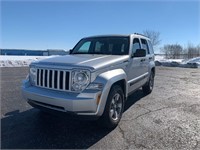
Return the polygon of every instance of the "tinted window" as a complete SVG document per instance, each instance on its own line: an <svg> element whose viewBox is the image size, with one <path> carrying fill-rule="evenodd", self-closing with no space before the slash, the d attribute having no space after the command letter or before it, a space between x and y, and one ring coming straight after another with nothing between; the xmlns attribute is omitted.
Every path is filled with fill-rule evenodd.
<svg viewBox="0 0 200 150"><path fill-rule="evenodd" d="M94 51L97 52L101 52L104 46L105 46L103 42L98 41L95 43L95 47Z"/></svg>
<svg viewBox="0 0 200 150"><path fill-rule="evenodd" d="M154 54L153 46L152 45L150 41L148 39L148 42L150 54Z"/></svg>
<svg viewBox="0 0 200 150"><path fill-rule="evenodd" d="M132 54L134 54L135 53L137 49L141 49L140 43L138 38L135 38L133 41Z"/></svg>
<svg viewBox="0 0 200 150"><path fill-rule="evenodd" d="M75 47L73 51L73 54L103 54L120 55L128 55L129 51L129 37L95 37L93 38L86 38L81 40ZM86 49L89 51L84 50L84 51L81 49Z"/></svg>
<svg viewBox="0 0 200 150"><path fill-rule="evenodd" d="M149 50L147 42L145 39L141 39L142 47L142 48L146 50L147 54L149 54Z"/></svg>

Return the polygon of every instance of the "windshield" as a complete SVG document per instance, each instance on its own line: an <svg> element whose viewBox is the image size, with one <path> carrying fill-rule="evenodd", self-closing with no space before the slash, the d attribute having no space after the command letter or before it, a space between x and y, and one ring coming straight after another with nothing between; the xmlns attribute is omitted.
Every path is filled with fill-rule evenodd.
<svg viewBox="0 0 200 150"><path fill-rule="evenodd" d="M74 48L72 54L97 54L114 55L128 55L129 53L129 37L96 37L92 38L86 38L81 40Z"/></svg>

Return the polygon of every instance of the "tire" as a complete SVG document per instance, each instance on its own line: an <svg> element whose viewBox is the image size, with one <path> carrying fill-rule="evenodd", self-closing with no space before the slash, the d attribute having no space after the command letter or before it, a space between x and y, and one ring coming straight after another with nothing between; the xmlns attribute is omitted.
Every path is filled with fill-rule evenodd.
<svg viewBox="0 0 200 150"><path fill-rule="evenodd" d="M100 126L102 126L108 128L115 128L117 126L121 119L123 113L124 107L124 93L122 89L119 85L113 85L111 89L108 96L106 104L103 115L101 117L98 121L99 121Z"/></svg>
<svg viewBox="0 0 200 150"><path fill-rule="evenodd" d="M154 74L152 71L151 73L148 81L142 88L144 94L150 94L152 92L154 85Z"/></svg>

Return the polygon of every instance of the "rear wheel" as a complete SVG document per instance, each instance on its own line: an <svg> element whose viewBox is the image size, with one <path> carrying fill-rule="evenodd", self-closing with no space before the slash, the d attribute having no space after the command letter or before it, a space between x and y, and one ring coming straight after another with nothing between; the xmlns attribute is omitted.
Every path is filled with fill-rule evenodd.
<svg viewBox="0 0 200 150"><path fill-rule="evenodd" d="M142 88L143 92L146 94L150 94L152 92L154 85L154 74L152 70L150 77L149 76L149 80Z"/></svg>
<svg viewBox="0 0 200 150"><path fill-rule="evenodd" d="M107 101L104 112L100 119L99 120L100 125L109 128L113 128L117 126L120 121L120 120L122 116L124 105L124 93L122 89L119 85L114 85L111 89L108 96Z"/></svg>

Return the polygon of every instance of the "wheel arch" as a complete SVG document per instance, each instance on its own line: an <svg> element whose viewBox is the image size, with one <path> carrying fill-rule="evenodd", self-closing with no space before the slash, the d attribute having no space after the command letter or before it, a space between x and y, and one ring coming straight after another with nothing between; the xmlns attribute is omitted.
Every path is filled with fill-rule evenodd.
<svg viewBox="0 0 200 150"><path fill-rule="evenodd" d="M103 114L104 110L108 95L112 87L112 86L117 84L121 86L123 91L124 91L124 98L126 98L128 94L127 93L128 90L126 89L128 88L127 85L127 76L124 70L122 69L113 69L115 70L111 70L103 73L99 75L95 81L98 82L100 82L104 84L104 86L101 97L100 104L98 112L99 115Z"/></svg>
<svg viewBox="0 0 200 150"><path fill-rule="evenodd" d="M122 80L117 81L114 83L113 84L111 87L111 88L115 85L119 85L122 89L124 94L124 98L126 101L127 96L126 95L127 89L126 84L126 80L124 79L120 79Z"/></svg>
<svg viewBox="0 0 200 150"><path fill-rule="evenodd" d="M152 69L151 67L151 73L152 71L155 77L155 67L153 67Z"/></svg>

